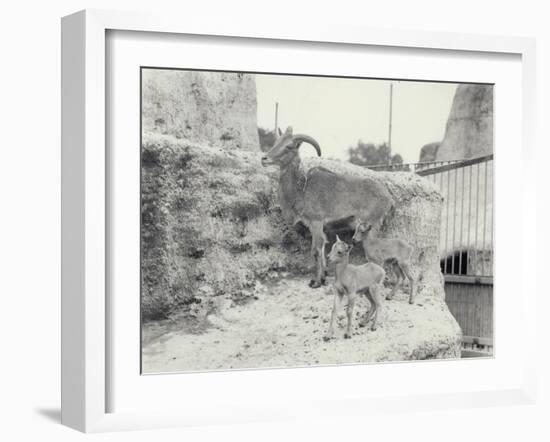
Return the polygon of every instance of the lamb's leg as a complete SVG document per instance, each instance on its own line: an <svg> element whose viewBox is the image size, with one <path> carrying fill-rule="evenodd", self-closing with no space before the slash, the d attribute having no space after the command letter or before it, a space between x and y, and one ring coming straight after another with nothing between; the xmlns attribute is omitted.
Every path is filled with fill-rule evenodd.
<svg viewBox="0 0 550 442"><path fill-rule="evenodd" d="M369 309L365 314L361 320L359 324L360 327L365 327L370 320L373 316L375 312L377 307L373 298L368 288L364 292L368 299L370 303L370 305Z"/></svg>
<svg viewBox="0 0 550 442"><path fill-rule="evenodd" d="M401 264L396 261L395 261L392 266L392 267L397 278L395 283L391 291L386 297L387 300L391 300L394 296L397 291L401 286L404 280L404 274L400 265Z"/></svg>
<svg viewBox="0 0 550 442"><path fill-rule="evenodd" d="M325 278L326 260L324 250L325 249L326 237L323 230L323 224L320 222L313 222L310 228L312 239L312 251L316 265L316 275L315 279L310 281L310 287L317 288L324 284Z"/></svg>
<svg viewBox="0 0 550 442"><path fill-rule="evenodd" d="M333 338L334 332L334 323L337 316L338 310L342 300L344 292L343 290L339 290L335 288L335 293L333 306L331 314L331 317L328 330L326 335L322 338L326 341L328 341Z"/></svg>
<svg viewBox="0 0 550 442"><path fill-rule="evenodd" d="M354 308L356 298L356 294L354 293L350 293L348 297L348 303L346 308L347 318L347 330L343 337L346 339L350 339L352 335L353 310Z"/></svg>
<svg viewBox="0 0 550 442"><path fill-rule="evenodd" d="M370 287L369 290L371 294L376 309L374 313L373 322L371 328L372 331L376 330L378 323L378 318L383 308L381 294L381 286L377 284Z"/></svg>
<svg viewBox="0 0 550 442"><path fill-rule="evenodd" d="M410 267L410 263L406 262L404 262L400 263L403 272L409 281L410 286L409 303L412 304L414 303L414 287L415 283Z"/></svg>

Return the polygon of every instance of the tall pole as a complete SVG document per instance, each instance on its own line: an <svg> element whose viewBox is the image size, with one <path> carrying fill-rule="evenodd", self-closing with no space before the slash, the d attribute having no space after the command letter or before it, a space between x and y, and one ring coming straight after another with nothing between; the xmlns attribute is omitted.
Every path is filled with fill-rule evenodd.
<svg viewBox="0 0 550 442"><path fill-rule="evenodd" d="M278 126L278 102L276 102L275 105L275 123L274 130L275 136L278 136L278 130L277 132Z"/></svg>
<svg viewBox="0 0 550 442"><path fill-rule="evenodd" d="M392 152L391 139L392 141L392 119L393 97L393 83L390 83L390 87L389 108L389 130L388 139L389 157L388 164L391 164Z"/></svg>

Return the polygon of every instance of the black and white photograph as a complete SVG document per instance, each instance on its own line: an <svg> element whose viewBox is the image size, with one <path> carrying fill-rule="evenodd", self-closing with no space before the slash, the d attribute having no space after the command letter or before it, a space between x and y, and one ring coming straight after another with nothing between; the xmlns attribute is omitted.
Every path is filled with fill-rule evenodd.
<svg viewBox="0 0 550 442"><path fill-rule="evenodd" d="M196 70L152 67L141 68L141 299L142 373L152 373L293 367L493 356L493 85Z"/></svg>

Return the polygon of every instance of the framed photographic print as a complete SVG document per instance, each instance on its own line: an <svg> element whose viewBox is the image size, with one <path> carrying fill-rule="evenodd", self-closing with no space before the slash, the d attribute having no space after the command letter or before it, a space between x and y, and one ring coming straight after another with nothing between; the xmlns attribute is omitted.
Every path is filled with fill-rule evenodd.
<svg viewBox="0 0 550 442"><path fill-rule="evenodd" d="M256 26L249 23L217 25L197 21L181 23L168 17L86 10L63 19L63 234L62 423L84 431L256 421L337 414L367 414L376 410L478 406L531 402L534 374L529 358L536 293L532 282L507 255L523 258L533 235L522 218L528 214L508 204L525 202L527 190L505 177L530 152L534 89L533 42L529 39L387 31ZM520 241L506 241L512 230Z"/></svg>

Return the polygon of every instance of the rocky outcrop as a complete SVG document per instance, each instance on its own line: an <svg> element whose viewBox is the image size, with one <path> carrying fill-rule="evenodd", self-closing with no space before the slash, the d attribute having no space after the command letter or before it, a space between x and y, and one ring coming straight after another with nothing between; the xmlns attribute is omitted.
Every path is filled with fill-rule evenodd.
<svg viewBox="0 0 550 442"><path fill-rule="evenodd" d="M210 303L218 296L227 296L236 300L252 295L249 290L258 278L262 279L278 271L306 272L309 265L309 246L306 238L284 223L277 200L276 171L262 168L258 153L244 150L227 150L207 145L200 145L165 135L144 134L142 148L142 311L145 319L162 317L179 307L190 306L202 310L214 308Z"/></svg>
<svg viewBox="0 0 550 442"><path fill-rule="evenodd" d="M447 123L445 135L437 152L437 161L459 160L479 157L493 153L493 85L461 84L457 88Z"/></svg>
<svg viewBox="0 0 550 442"><path fill-rule="evenodd" d="M192 71L147 69L142 70L142 128L145 133L169 134L179 139L183 139L203 145L208 144L226 149L258 150L258 135L256 121L256 88L253 76L237 73L202 72Z"/></svg>

